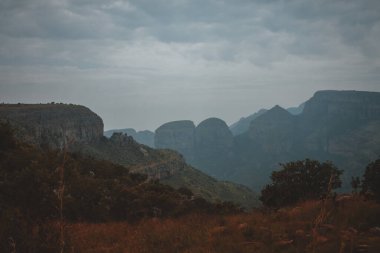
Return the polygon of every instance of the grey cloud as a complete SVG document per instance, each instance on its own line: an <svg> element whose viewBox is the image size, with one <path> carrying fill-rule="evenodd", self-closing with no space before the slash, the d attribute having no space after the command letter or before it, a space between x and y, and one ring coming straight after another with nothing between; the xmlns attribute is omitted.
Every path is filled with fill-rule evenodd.
<svg viewBox="0 0 380 253"><path fill-rule="evenodd" d="M362 89L379 90L380 46L380 2L376 0L255 0L154 0L16 0L0 0L0 94L3 101L53 100L86 104L106 118L106 127L139 127L152 129L165 121L176 119L185 113L196 122L207 116L219 116L230 122L261 107L270 107L272 102L290 106L300 103L318 89ZM136 125L127 125L123 117L117 118L112 115L126 113L133 118ZM160 110L167 111L165 115L159 114Z"/></svg>

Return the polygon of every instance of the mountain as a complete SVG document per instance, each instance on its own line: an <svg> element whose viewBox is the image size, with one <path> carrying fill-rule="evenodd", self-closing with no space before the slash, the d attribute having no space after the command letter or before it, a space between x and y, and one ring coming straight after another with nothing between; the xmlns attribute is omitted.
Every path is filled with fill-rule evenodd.
<svg viewBox="0 0 380 253"><path fill-rule="evenodd" d="M295 125L294 116L286 110L277 105L254 120L249 129L248 132L249 139L254 143L261 146L264 152L272 153L287 152L292 148L292 142L294 134Z"/></svg>
<svg viewBox="0 0 380 253"><path fill-rule="evenodd" d="M231 201L241 204L246 207L251 207L259 204L256 195L246 187L230 183L220 182L210 177L188 165L179 153L169 150L156 150L135 141L133 137L122 133L114 133L109 139L103 136L103 123L101 118L86 107L75 105L53 104L25 105L4 105L0 106L0 121L7 121L16 131L18 138L41 148L60 149L69 148L69 151L92 157L99 160L107 160L123 166L132 172L147 174L149 179L158 179L164 183L178 187L187 187L195 194L213 201Z"/></svg>
<svg viewBox="0 0 380 253"><path fill-rule="evenodd" d="M231 131L234 136L241 134L245 132L249 129L250 123L259 116L263 114L268 110L266 109L260 109L259 111L247 117L243 117L238 121L234 123L229 127Z"/></svg>
<svg viewBox="0 0 380 253"><path fill-rule="evenodd" d="M248 185L252 183L252 188L257 190L266 183L271 172L278 168L278 164L297 159L310 158L320 160L330 160L345 171L343 175L344 188L347 189L352 176L362 175L366 165L377 158L380 153L380 93L372 92L348 91L320 91L315 93L313 97L306 102L302 113L298 115L292 115L280 108L274 108L253 121L247 133L235 139L236 143L236 152L240 155L239 160L244 162L231 170L236 171L231 180Z"/></svg>
<svg viewBox="0 0 380 253"><path fill-rule="evenodd" d="M168 122L159 127L155 132L155 147L163 149L170 149L175 150L182 154L187 162L211 176L224 180L229 176L222 174L221 168L226 166L232 160L234 142L233 135L224 121L217 118L208 118L200 123L195 127L194 123L188 120Z"/></svg>
<svg viewBox="0 0 380 253"><path fill-rule="evenodd" d="M233 136L227 125L223 120L216 118L209 118L199 123L195 130L195 159L191 164L212 176L222 179L226 179L227 176L221 168L231 164L227 163L232 160L234 143Z"/></svg>
<svg viewBox="0 0 380 253"><path fill-rule="evenodd" d="M228 180L251 187L256 191L260 191L264 185L268 183L271 173L279 168L279 164L295 160L308 158L323 161L329 160L345 171L343 175L344 190L348 190L351 177L362 175L365 168L368 163L378 158L380 151L380 93L359 91L334 91L329 90L317 92L307 101L298 107L285 109L279 106L275 106L269 110L262 110L248 117L244 118L230 126L230 134L220 119L207 120L198 125L195 129L194 138L194 150L188 149L187 153L183 153L188 162L202 171L222 180ZM182 152L175 146L163 145L163 147L173 149ZM165 143L165 137L161 136L161 142ZM189 160L188 153L193 153ZM175 135L171 135L175 139L179 138ZM193 142L190 135L189 139Z"/></svg>
<svg viewBox="0 0 380 253"><path fill-rule="evenodd" d="M238 121L230 125L230 127L229 127L231 131L234 136L241 134L247 131L248 131L251 122L261 115L267 112L269 110L265 109L261 109L253 114L252 114L247 117L243 117ZM297 115L301 114L304 108L305 103L303 103L297 107L291 107L286 109L289 113L293 115Z"/></svg>
<svg viewBox="0 0 380 253"><path fill-rule="evenodd" d="M293 115L298 115L302 113L304 109L305 103L300 104L298 107L291 107L286 109L287 111Z"/></svg>
<svg viewBox="0 0 380 253"><path fill-rule="evenodd" d="M18 137L29 143L44 147L55 149L61 149L70 143L88 143L97 140L103 136L103 122L101 118L84 106L76 105L58 104L53 103L49 104L0 104L0 119L8 120L17 131Z"/></svg>
<svg viewBox="0 0 380 253"><path fill-rule="evenodd" d="M157 128L155 132L155 136L154 143L155 147L160 149L165 148L175 150L184 155L187 161L192 161L194 158L195 136L195 126L193 122L188 120L183 120L181 121L175 121L166 123Z"/></svg>
<svg viewBox="0 0 380 253"><path fill-rule="evenodd" d="M154 148L154 133L148 130L138 131L132 128L127 128L123 129L114 129L105 131L104 134L107 138L110 138L111 137L113 133L123 133L133 137L138 143L143 144L152 148Z"/></svg>

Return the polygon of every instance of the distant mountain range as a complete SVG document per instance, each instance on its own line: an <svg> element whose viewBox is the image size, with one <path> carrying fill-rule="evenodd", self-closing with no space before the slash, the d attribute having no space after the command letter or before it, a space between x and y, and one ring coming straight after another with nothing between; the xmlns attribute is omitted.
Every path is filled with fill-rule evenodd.
<svg viewBox="0 0 380 253"><path fill-rule="evenodd" d="M106 160L124 166L128 171L145 174L152 180L157 180L176 188L185 187L189 189L195 194L213 202L220 201L231 201L246 207L253 207L259 204L257 196L248 187L229 182L219 181L188 165L180 154L171 150L156 150L136 142L132 136L134 132L129 132L129 135L119 132L114 134L109 138L103 137L103 121L99 116L84 106L50 103L52 104L0 104L0 121L9 122L15 132L17 138L42 149L67 149L74 153L79 153L100 160ZM139 132L141 137L145 132Z"/></svg>
<svg viewBox="0 0 380 253"><path fill-rule="evenodd" d="M308 158L320 160L330 160L346 172L343 175L346 191L351 177L362 175L366 165L380 156L380 93L359 91L320 91L315 93L313 97L298 107L285 109L275 106L269 110L261 110L233 124L228 128L224 121L214 118L207 119L196 126L190 121L180 121L167 123L158 128L155 133L155 147L160 148L167 148L175 150L183 154L187 162L199 169L219 179L230 180L246 185L256 190L260 190L269 180L271 172L279 168L279 163Z"/></svg>
<svg viewBox="0 0 380 253"><path fill-rule="evenodd" d="M110 138L113 134L114 133L121 133L129 135L127 136L132 136L138 143L143 144L152 148L154 148L154 132L148 130L140 131L136 131L135 129L131 128L127 128L123 129L114 129L105 131L104 134L107 138Z"/></svg>
<svg viewBox="0 0 380 253"><path fill-rule="evenodd" d="M234 136L241 134L245 132L249 129L251 122L261 115L267 112L269 110L265 109L260 109L260 110L246 117L243 117L238 121L230 125L229 127L231 131ZM291 107L286 109L287 111L293 115L297 115L301 114L304 108L305 103L303 103L297 107Z"/></svg>

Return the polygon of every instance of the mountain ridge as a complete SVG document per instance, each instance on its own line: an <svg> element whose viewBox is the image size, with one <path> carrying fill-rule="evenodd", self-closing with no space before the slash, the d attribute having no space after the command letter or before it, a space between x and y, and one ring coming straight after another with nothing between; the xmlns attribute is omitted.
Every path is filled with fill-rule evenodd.
<svg viewBox="0 0 380 253"><path fill-rule="evenodd" d="M114 133L109 139L103 136L103 122L101 118L85 106L57 104L40 104L36 105L0 105L0 120L9 122L16 129L17 137L23 140L27 139L32 144L42 148L65 149L101 160L107 160L125 167L133 171L146 174L152 179L165 180L165 183L183 187L188 187L193 193L212 201L233 201L249 208L258 205L257 196L249 189L231 183L228 187L221 183L188 165L180 154L174 151L166 150L156 150L136 142L132 137L122 133ZM225 197L225 191L230 191L232 196ZM177 173L181 175L174 178Z"/></svg>

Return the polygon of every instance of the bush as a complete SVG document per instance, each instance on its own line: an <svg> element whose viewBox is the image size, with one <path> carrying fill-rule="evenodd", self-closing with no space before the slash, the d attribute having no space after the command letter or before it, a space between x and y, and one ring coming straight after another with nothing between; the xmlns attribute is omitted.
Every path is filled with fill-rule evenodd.
<svg viewBox="0 0 380 253"><path fill-rule="evenodd" d="M303 161L298 161L281 164L282 170L273 172L271 176L272 184L267 185L262 191L260 199L265 206L277 208L284 206L291 205L303 200L318 199L328 194L330 180L331 178L331 183L330 188L333 189L340 187L341 181L339 177L342 173L342 171L337 169L331 162L327 162L321 163L317 161L307 159Z"/></svg>
<svg viewBox="0 0 380 253"><path fill-rule="evenodd" d="M373 197L378 201L380 201L380 159L378 159L367 166L363 177L362 184L362 193Z"/></svg>

